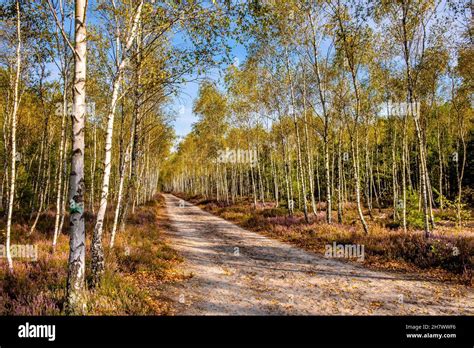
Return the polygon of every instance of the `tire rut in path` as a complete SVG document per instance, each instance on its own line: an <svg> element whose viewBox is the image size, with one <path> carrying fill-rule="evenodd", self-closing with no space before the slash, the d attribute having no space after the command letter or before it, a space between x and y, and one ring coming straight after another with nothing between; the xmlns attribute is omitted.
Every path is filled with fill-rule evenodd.
<svg viewBox="0 0 474 348"><path fill-rule="evenodd" d="M162 292L176 304L176 314L181 315L368 315L407 315L412 314L449 315L474 314L474 294L472 288L461 285L427 281L413 275L373 271L358 265L325 258L298 248L241 228L221 218L215 216L170 194L165 194L167 211L172 227L167 236L173 248L177 249L186 261L180 266L183 272L192 274L191 278L177 285L167 286Z"/></svg>

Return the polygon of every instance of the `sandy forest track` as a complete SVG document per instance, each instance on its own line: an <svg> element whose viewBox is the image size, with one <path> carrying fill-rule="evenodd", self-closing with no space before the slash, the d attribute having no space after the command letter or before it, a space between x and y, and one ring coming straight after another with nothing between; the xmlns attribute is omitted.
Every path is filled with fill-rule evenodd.
<svg viewBox="0 0 474 348"><path fill-rule="evenodd" d="M466 286L424 281L413 275L404 275L372 271L357 265L329 259L243 229L186 202L184 206L180 206L180 198L166 194L167 211L173 226L168 236L172 246L178 250L184 258L183 271L193 275L190 279L165 291L176 302L178 315L365 315L395 315L414 314L447 315L474 314L474 291Z"/></svg>

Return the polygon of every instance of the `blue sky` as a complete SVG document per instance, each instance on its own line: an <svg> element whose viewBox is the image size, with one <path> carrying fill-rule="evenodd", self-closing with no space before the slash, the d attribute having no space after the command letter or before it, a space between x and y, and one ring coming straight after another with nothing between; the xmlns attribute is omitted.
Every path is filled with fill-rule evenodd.
<svg viewBox="0 0 474 348"><path fill-rule="evenodd" d="M168 108L176 117L173 123L174 128L177 136L183 137L191 131L193 123L197 121L197 117L192 112L194 101L198 95L199 85L199 81L192 81L184 84L181 89L179 94L171 102ZM229 39L228 42L231 47L231 56L238 65L246 60L246 50L244 46L239 44L234 39ZM199 76L203 78L211 79L219 83L221 79L220 74L226 66L222 65L209 70L205 76ZM97 0L89 0L88 13L88 24L97 24L99 20L94 10L97 5ZM50 79L55 79L59 78L58 70L54 62L47 65L51 72ZM178 33L173 39L174 44L180 45L185 44ZM188 77L191 81L196 75ZM70 26L66 21L66 29ZM218 55L216 58L220 58Z"/></svg>
<svg viewBox="0 0 474 348"><path fill-rule="evenodd" d="M197 116L192 112L194 100L197 98L199 89L199 81L194 81L185 83L181 90L181 91L171 104L171 109L176 114L176 118L173 123L177 135L182 137L189 133L192 129L192 124L197 121ZM246 58L246 48L233 40L229 39L229 43L231 46L231 56L234 60L234 64L242 64ZM222 71L227 67L225 66L218 66L208 72L205 76L200 76L215 81L219 84L221 84L222 77L220 76Z"/></svg>

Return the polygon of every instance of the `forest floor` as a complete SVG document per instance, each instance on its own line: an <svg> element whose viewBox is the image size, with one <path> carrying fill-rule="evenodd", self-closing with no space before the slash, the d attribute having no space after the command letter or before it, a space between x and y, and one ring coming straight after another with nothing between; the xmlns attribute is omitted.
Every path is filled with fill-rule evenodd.
<svg viewBox="0 0 474 348"><path fill-rule="evenodd" d="M317 254L245 229L201 209L170 194L165 194L167 213L171 223L168 235L168 243L176 249L185 260L177 266L190 277L185 281L167 285L163 293L176 303L175 314L182 315L392 315L426 314L431 315L474 315L474 290L469 286L442 280L426 279L415 273L377 271L354 263L344 262Z"/></svg>
<svg viewBox="0 0 474 348"><path fill-rule="evenodd" d="M472 255L472 243L463 239L455 241L460 249L460 255L446 258L438 244L427 245L417 233L405 237L403 247L416 255L422 248L429 249L427 269L422 269L412 265L427 259L402 262L393 253L402 247L399 233L387 238L387 231L379 231L364 237L350 225L330 226L319 221L308 224L302 222L301 216L289 217L275 216L273 208L253 209L248 202L224 207L197 199L199 205L213 214L173 195L156 195L154 200L137 208L128 220L125 231L119 232L113 250L108 247L109 234L105 233L106 272L99 288L88 291L84 315L236 315L375 314L387 315L404 314L474 314L474 295L466 256ZM15 272L12 276L7 273L5 259L0 259L0 315L62 315L67 272L68 238L66 234L60 235L56 252L51 252L52 231L54 226L54 211L49 210L40 218L36 232L28 236L30 222L27 216L17 218L13 226L13 244L28 244L37 246L37 260L14 259ZM320 247L333 241L344 243L365 243L365 260L360 262L324 257ZM90 278L90 237L93 229L94 215L86 214L87 255L86 275ZM109 231L114 212L112 208L107 212L105 230ZM435 264L440 260L452 268L440 270ZM389 256L377 251L390 251ZM435 245L435 253L429 248ZM448 243L454 241L446 236Z"/></svg>
<svg viewBox="0 0 474 348"><path fill-rule="evenodd" d="M332 224L326 223L325 208L320 206L316 215L308 213L309 221L306 223L302 211L295 211L291 217L285 207L276 207L274 202L267 202L263 205L259 203L256 209L250 199L238 199L232 204L206 198L202 196L176 193L177 196L213 214L223 218L241 227L290 244L308 251L324 255L327 247L335 244L364 246L364 260L356 260L365 267L375 270L405 273L415 273L429 280L451 281L473 286L474 244L474 221L472 213L470 219L465 220L462 227L456 227L452 221L455 216L453 211L436 212L437 225L430 238L426 239L422 230L410 225L406 234L401 227L393 224L390 209L373 210L371 215L364 209L364 213L369 229L369 234L365 234L358 220L356 207L352 204L345 204L342 222L338 223L336 213L332 212ZM346 262L353 262L355 258L341 258Z"/></svg>

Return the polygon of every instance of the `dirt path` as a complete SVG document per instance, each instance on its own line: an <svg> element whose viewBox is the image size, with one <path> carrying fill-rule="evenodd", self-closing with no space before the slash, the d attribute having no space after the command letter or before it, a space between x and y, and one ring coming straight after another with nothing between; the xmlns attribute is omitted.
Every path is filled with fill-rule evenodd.
<svg viewBox="0 0 474 348"><path fill-rule="evenodd" d="M172 246L178 250L186 260L182 265L183 271L193 273L190 279L166 291L177 304L177 314L184 315L335 315L339 314L376 315L431 314L445 315L474 314L474 291L465 286L423 281L412 275L403 275L372 271L356 265L325 258L241 228L186 202L180 207L181 200L171 195L165 195L168 214L173 226L168 236Z"/></svg>

